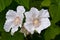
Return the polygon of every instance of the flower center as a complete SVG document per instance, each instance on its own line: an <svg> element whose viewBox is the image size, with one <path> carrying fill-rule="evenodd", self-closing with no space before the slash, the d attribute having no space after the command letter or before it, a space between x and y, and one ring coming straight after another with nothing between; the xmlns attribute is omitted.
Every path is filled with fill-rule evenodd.
<svg viewBox="0 0 60 40"><path fill-rule="evenodd" d="M14 21L15 26L16 25L20 24L20 18L18 17L16 17Z"/></svg>
<svg viewBox="0 0 60 40"><path fill-rule="evenodd" d="M39 27L39 21L40 20L36 19L33 21L33 25L37 27L38 25Z"/></svg>

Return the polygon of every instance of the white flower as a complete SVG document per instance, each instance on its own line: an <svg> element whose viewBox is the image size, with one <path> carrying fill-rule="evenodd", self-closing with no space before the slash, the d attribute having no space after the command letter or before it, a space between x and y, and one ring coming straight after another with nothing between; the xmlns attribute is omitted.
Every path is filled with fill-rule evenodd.
<svg viewBox="0 0 60 40"><path fill-rule="evenodd" d="M12 10L9 10L6 15L6 21L4 26L4 30L7 32L9 32L11 29L11 35L12 35L19 29L17 28L22 26L22 22L24 17L23 12L24 14L25 10L23 6L18 6L17 8L17 12Z"/></svg>
<svg viewBox="0 0 60 40"><path fill-rule="evenodd" d="M32 6L31 10L25 13L26 19L26 23L25 21L24 26L27 30L28 31L32 34L35 32L33 31L38 31L36 32L41 33L42 30L45 29L50 26L51 23L50 22L48 18L49 16L50 18L48 10L41 9L39 12L38 9L33 7Z"/></svg>

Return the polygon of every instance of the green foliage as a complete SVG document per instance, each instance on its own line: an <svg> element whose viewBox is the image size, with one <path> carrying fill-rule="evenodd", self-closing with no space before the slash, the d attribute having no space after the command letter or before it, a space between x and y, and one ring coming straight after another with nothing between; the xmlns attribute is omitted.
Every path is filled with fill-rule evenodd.
<svg viewBox="0 0 60 40"><path fill-rule="evenodd" d="M2 40L24 40L24 38L23 34L18 32L17 34L16 32L13 36L8 33L4 32L2 32L1 39Z"/></svg>
<svg viewBox="0 0 60 40"><path fill-rule="evenodd" d="M52 3L51 4L49 8L50 13L52 17L52 22L56 23L56 22L60 20L60 15L59 17L60 13L60 10L59 12L60 8L60 0L53 0L55 1L51 0Z"/></svg>
<svg viewBox="0 0 60 40"><path fill-rule="evenodd" d="M41 6L47 6L45 7L50 6L51 2L51 0L44 0L41 4Z"/></svg>
<svg viewBox="0 0 60 40"><path fill-rule="evenodd" d="M51 4L49 8L50 13L52 17L51 24L50 28L46 30L44 37L45 37L45 40L49 40L54 39L56 35L60 34L60 26L59 28L56 24L56 22L60 21L60 17L59 19L60 15L59 17L60 13L60 10L59 12L60 8L60 3L59 5L60 1L58 0L53 0L55 1L51 0L52 3Z"/></svg>
<svg viewBox="0 0 60 40"><path fill-rule="evenodd" d="M57 26L52 24L52 26L49 26L51 27L47 29L44 35L45 39L45 40L49 40L54 39L56 35L60 34L60 28Z"/></svg>
<svg viewBox="0 0 60 40"><path fill-rule="evenodd" d="M0 0L0 12L5 9L5 8L11 4L12 0Z"/></svg>
<svg viewBox="0 0 60 40"><path fill-rule="evenodd" d="M36 40L37 39L37 40L40 40L41 39L41 40L44 40L45 39L45 40L51 40L51 39L54 39L56 37L56 35L60 34L60 27L56 25L57 22L60 21L60 0L15 0L15 1L14 0L12 1L12 0L0 0L0 40L26 40L24 39L24 35L21 33L20 32L16 32L12 37L11 34L4 31L3 27L4 27L5 18L7 10L11 9L16 10L16 8L18 5L23 5L27 11L27 9L30 10L31 7L35 7L39 9L42 9L43 7L47 7L49 11L50 14L50 16L53 19L51 20L51 26L45 30L45 31L43 30L43 32L40 34L40 35L37 35L37 34L32 35L32 38L28 40ZM41 38L41 34L42 34L43 37ZM31 37L31 36L28 36ZM14 3L14 2L16 2ZM11 3L13 3L11 4ZM11 7L13 7L11 8ZM45 32L43 33L43 32ZM10 6L9 5L10 5ZM58 40L58 39L57 40Z"/></svg>
<svg viewBox="0 0 60 40"><path fill-rule="evenodd" d="M16 0L17 3L24 6L29 9L29 0Z"/></svg>
<svg viewBox="0 0 60 40"><path fill-rule="evenodd" d="M29 7L32 8L30 7L35 7L39 9L41 9L41 4L43 0L30 0Z"/></svg>

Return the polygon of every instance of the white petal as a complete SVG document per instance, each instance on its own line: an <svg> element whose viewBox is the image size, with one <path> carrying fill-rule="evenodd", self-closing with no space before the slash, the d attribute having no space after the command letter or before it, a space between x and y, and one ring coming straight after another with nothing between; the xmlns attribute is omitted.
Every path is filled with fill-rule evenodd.
<svg viewBox="0 0 60 40"><path fill-rule="evenodd" d="M48 18L41 18L41 26L40 24L41 30L45 29L51 25L51 24Z"/></svg>
<svg viewBox="0 0 60 40"><path fill-rule="evenodd" d="M44 29L50 26L51 24L49 19L47 18L42 18L41 21L42 27L45 27L42 29Z"/></svg>
<svg viewBox="0 0 60 40"><path fill-rule="evenodd" d="M13 26L15 27L11 29L11 35L15 35L14 34L18 29L18 27L17 26Z"/></svg>
<svg viewBox="0 0 60 40"><path fill-rule="evenodd" d="M20 19L20 23L22 24L23 19L24 17L23 13L19 13L21 14L16 14L18 18L19 16Z"/></svg>
<svg viewBox="0 0 60 40"><path fill-rule="evenodd" d="M40 12L40 17L50 17L49 14L48 10L41 9Z"/></svg>
<svg viewBox="0 0 60 40"><path fill-rule="evenodd" d="M6 19L14 19L16 15L16 12L12 10L9 10L6 15Z"/></svg>
<svg viewBox="0 0 60 40"><path fill-rule="evenodd" d="M17 8L17 12L20 13L24 13L25 11L25 10L24 6L18 6Z"/></svg>
<svg viewBox="0 0 60 40"><path fill-rule="evenodd" d="M24 26L26 30L32 34L34 33L34 26L30 23L25 23Z"/></svg>
<svg viewBox="0 0 60 40"><path fill-rule="evenodd" d="M36 19L36 15L30 11L29 12L25 12L26 20L26 21L31 22L32 22L35 17Z"/></svg>
<svg viewBox="0 0 60 40"><path fill-rule="evenodd" d="M35 14L38 14L39 12L37 8L32 7L30 11L31 12Z"/></svg>
<svg viewBox="0 0 60 40"><path fill-rule="evenodd" d="M39 27L35 29L40 35L41 31Z"/></svg>
<svg viewBox="0 0 60 40"><path fill-rule="evenodd" d="M39 12L37 8L32 7L30 11L30 13L34 14L32 15L36 17L39 16Z"/></svg>
<svg viewBox="0 0 60 40"><path fill-rule="evenodd" d="M12 23L12 19L11 19L9 20L8 20L5 22L4 29L6 32L9 32L11 28L11 27L13 24Z"/></svg>
<svg viewBox="0 0 60 40"><path fill-rule="evenodd" d="M20 17L20 19L21 25L24 17L23 12L24 14L25 10L23 6L19 6L18 5L17 10L16 16Z"/></svg>
<svg viewBox="0 0 60 40"><path fill-rule="evenodd" d="M41 25L37 28L36 29L37 32L40 33L41 33L41 31L49 27L51 24L48 18L41 18L40 21L41 21Z"/></svg>
<svg viewBox="0 0 60 40"><path fill-rule="evenodd" d="M22 26L22 21L19 25L20 29Z"/></svg>
<svg viewBox="0 0 60 40"><path fill-rule="evenodd" d="M18 15L18 13L16 17L19 17L20 21L20 25L18 26L22 27L22 24L24 16L21 12L21 14Z"/></svg>
<svg viewBox="0 0 60 40"><path fill-rule="evenodd" d="M34 17L35 18L38 16L39 12L37 8L32 7L30 10L31 11L25 12L25 14L27 21L32 21Z"/></svg>
<svg viewBox="0 0 60 40"><path fill-rule="evenodd" d="M26 20L27 21L32 21L33 19L33 13L27 12L25 12Z"/></svg>

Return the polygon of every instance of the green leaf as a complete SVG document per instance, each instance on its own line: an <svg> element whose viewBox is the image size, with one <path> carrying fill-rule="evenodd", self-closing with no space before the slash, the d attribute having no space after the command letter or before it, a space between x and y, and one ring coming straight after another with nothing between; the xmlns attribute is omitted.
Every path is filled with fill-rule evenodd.
<svg viewBox="0 0 60 40"><path fill-rule="evenodd" d="M0 13L0 31L4 31L3 30L5 19L5 10L1 12Z"/></svg>
<svg viewBox="0 0 60 40"><path fill-rule="evenodd" d="M53 0L51 5L49 9L50 13L52 17L52 22L56 23L56 22L60 20L60 0Z"/></svg>
<svg viewBox="0 0 60 40"><path fill-rule="evenodd" d="M37 9L41 9L41 2L44 0L30 0L30 4L29 4L31 9L31 7L36 7Z"/></svg>
<svg viewBox="0 0 60 40"><path fill-rule="evenodd" d="M50 0L44 0L41 4L41 6L47 6L45 7L50 6L51 2Z"/></svg>
<svg viewBox="0 0 60 40"><path fill-rule="evenodd" d="M12 0L0 0L0 12L5 9L5 8L11 4Z"/></svg>
<svg viewBox="0 0 60 40"><path fill-rule="evenodd" d="M50 12L52 18L51 23L51 24L50 28L47 29L44 35L45 39L45 40L49 40L54 39L56 35L60 34L60 27L59 27L56 25L54 24L59 21L60 21L60 0L51 0L52 2L49 8L49 12Z"/></svg>
<svg viewBox="0 0 60 40"><path fill-rule="evenodd" d="M49 40L54 39L56 35L60 34L60 28L58 26L54 25L52 26L46 30L45 35L44 33L45 40ZM54 27L53 28L53 26L54 26Z"/></svg>
<svg viewBox="0 0 60 40"><path fill-rule="evenodd" d="M1 40L24 40L24 35L22 33L16 32L13 36L9 33L3 32L2 31Z"/></svg>
<svg viewBox="0 0 60 40"><path fill-rule="evenodd" d="M19 3L18 4L22 5L27 8L29 9L29 0L17 0L15 1Z"/></svg>

